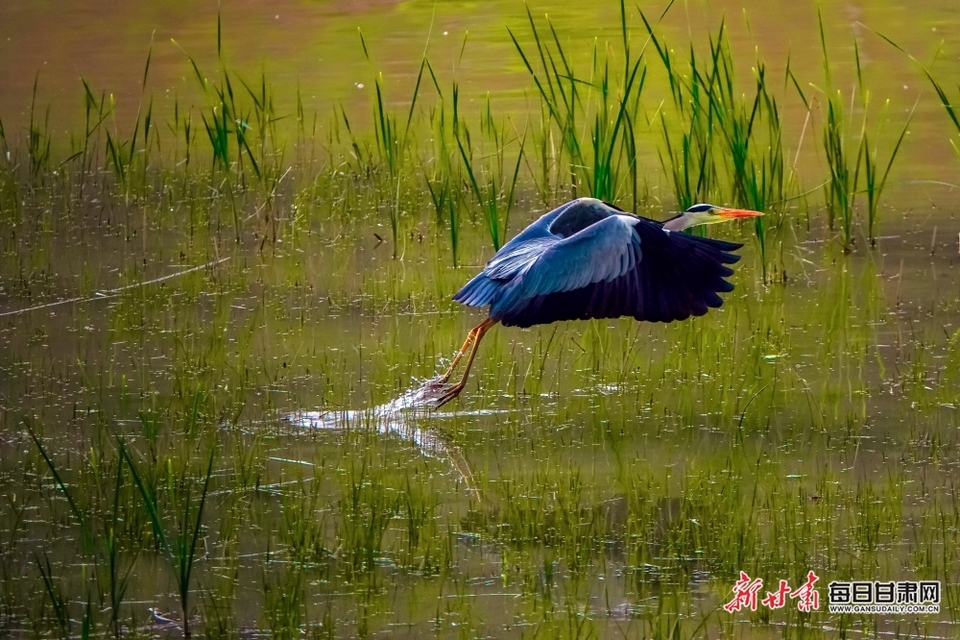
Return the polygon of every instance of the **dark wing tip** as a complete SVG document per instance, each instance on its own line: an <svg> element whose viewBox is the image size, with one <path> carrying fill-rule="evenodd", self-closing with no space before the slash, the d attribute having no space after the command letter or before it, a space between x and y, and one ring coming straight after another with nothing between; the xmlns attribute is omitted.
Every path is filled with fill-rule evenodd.
<svg viewBox="0 0 960 640"><path fill-rule="evenodd" d="M638 320L665 323L705 315L710 309L723 306L721 294L733 291L733 284L725 279L735 273L728 265L736 263L741 257L734 253L742 244L672 232L666 233L657 225L637 224L635 229L640 238L636 266L620 276L607 281L597 282L579 289L542 295L505 310L495 318L507 326L527 327L562 320L597 318L633 317Z"/></svg>

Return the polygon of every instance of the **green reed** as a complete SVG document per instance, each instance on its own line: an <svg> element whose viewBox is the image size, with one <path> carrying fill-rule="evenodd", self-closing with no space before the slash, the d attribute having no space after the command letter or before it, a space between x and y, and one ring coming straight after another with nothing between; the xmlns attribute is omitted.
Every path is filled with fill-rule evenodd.
<svg viewBox="0 0 960 640"><path fill-rule="evenodd" d="M63 494L70 508L70 511L77 520L84 536L84 546L88 548L92 541L89 537L90 533L85 523L86 521L83 511L75 500L71 492L50 456L44 447L40 438L34 429L32 424L28 419L24 425L52 475L56 486Z"/></svg>
<svg viewBox="0 0 960 640"><path fill-rule="evenodd" d="M390 524L400 510L398 499L392 496L380 482L371 482L369 461L365 458L358 466L352 465L343 479L344 484L342 501L338 510L344 516L338 523L337 536L351 576L376 576L372 570L377 560L382 555L384 542Z"/></svg>
<svg viewBox="0 0 960 640"><path fill-rule="evenodd" d="M301 638L305 608L303 585L304 577L304 567L297 562L292 567L280 571L275 581L268 579L265 571L263 578L264 607L269 629L274 637L285 639Z"/></svg>
<svg viewBox="0 0 960 640"><path fill-rule="evenodd" d="M861 192L865 192L867 199L867 234L871 246L876 246L876 235L879 218L879 203L895 160L908 131L909 124L917 104L906 119L885 163L880 157L875 143L872 147L867 129L867 118L864 119L857 159L858 170L862 168L863 186ZM887 119L890 104L888 99L882 109L876 137L880 139L883 126ZM869 100L869 92L861 88L861 93L864 97L865 108Z"/></svg>
<svg viewBox="0 0 960 640"><path fill-rule="evenodd" d="M460 232L459 211L461 207L459 200L459 191L452 186L459 181L459 164L452 159L451 143L447 134L447 120L445 106L438 84L436 85L442 101L439 106L430 116L434 122L435 140L435 147L433 151L433 162L421 156L419 160L424 183L434 209L436 226L441 228L446 224L449 233L452 264L457 267L459 260ZM453 114L457 114L458 102L458 86L454 83L452 97ZM455 115L452 122L458 122Z"/></svg>
<svg viewBox="0 0 960 640"><path fill-rule="evenodd" d="M456 185L464 183L482 212L486 230L495 251L504 244L526 148L526 130L518 134L512 121L497 122L489 95L479 123L480 138L477 142L460 110L460 87L456 79L452 83L449 104L435 71L429 62L424 62L439 101L429 115L435 142L430 157L418 156L424 182L435 212L438 226L448 226L454 266L458 264L460 223L460 212L464 207L463 195Z"/></svg>
<svg viewBox="0 0 960 640"><path fill-rule="evenodd" d="M0 160L5 163L9 161L10 148L6 133L3 124L2 119L0 119Z"/></svg>
<svg viewBox="0 0 960 640"><path fill-rule="evenodd" d="M665 149L660 152L660 162L671 181L677 201L677 208L683 210L699 201L706 201L714 194L717 171L712 146L714 129L717 125L716 115L710 95L714 87L710 84L703 86L705 77L711 83L722 78L716 73L702 73L698 71L698 62L692 42L690 46L690 82L684 80L685 70L669 46L656 35L655 25L651 24L641 11L641 16L649 38L666 72L677 117L681 119L681 123L672 123L666 110L660 113L659 122L662 129ZM711 41L711 57L716 71L718 58L723 49L718 42L715 47ZM678 141L672 133L676 127L681 131Z"/></svg>
<svg viewBox="0 0 960 640"><path fill-rule="evenodd" d="M265 75L261 74L258 82L247 82L243 77L228 70L223 61L221 44L222 18L218 13L216 50L220 76L212 79L204 74L194 57L181 48L208 103L207 108L200 110L200 118L209 148L214 183L217 171L234 180L239 188L246 189L251 179L264 189L263 219L270 221L274 196L284 173L283 158L285 149L277 129L277 122L284 118L277 112L271 87ZM175 104L173 121L170 128L182 142L185 165L189 165L192 145L195 141L192 107L182 116L179 101ZM152 106L152 100L148 105L141 125L139 112L134 128L131 150L131 158L136 143L138 127L142 129L141 137L148 143ZM238 238L240 233L239 213L234 209L233 221ZM230 182L220 182L218 189L231 189ZM149 57L144 73L144 85L149 67ZM236 81L242 89L235 88Z"/></svg>
<svg viewBox="0 0 960 640"><path fill-rule="evenodd" d="M116 526L109 526L105 541L108 564L109 585L110 625L115 637L120 637L122 632L121 606L123 602L130 583L131 576L134 569L137 552L131 553L132 557L122 553L122 544ZM111 520L115 523L119 521L121 515L120 511L121 489L123 481L123 466L118 463L116 471L116 479Z"/></svg>
<svg viewBox="0 0 960 640"><path fill-rule="evenodd" d="M885 101L879 117L875 135L870 133L872 94L864 83L858 44L854 41L854 57L857 82L854 91L859 97L859 110L863 113L859 134L855 138L851 132L854 127L852 116L845 115L845 97L842 91L833 89L831 65L826 42L822 15L818 13L825 85L821 111L825 111L822 138L822 144L829 173L825 182L826 204L829 228L839 227L840 243L846 253L852 251L855 245L856 199L859 194L866 194L866 234L871 246L875 245L880 201L892 168L906 136L913 111L907 117L885 161L878 155L878 145L885 125L888 121L889 101ZM795 80L793 82L806 106L811 106ZM851 94L849 101L852 109L855 100ZM855 155L849 148L856 144Z"/></svg>
<svg viewBox="0 0 960 640"><path fill-rule="evenodd" d="M429 67L425 56L421 59L406 118L402 126L398 115L386 107L382 74L378 74L375 79L375 101L373 105L374 133L380 168L385 169L388 180L386 193L381 195L387 199L384 206L388 209L393 245L393 256L398 257L402 252L400 247L401 215L402 208L401 191L405 174L404 170L408 161L408 144L411 138L413 124L425 72ZM365 57L369 62L370 54L362 33L358 32Z"/></svg>
<svg viewBox="0 0 960 640"><path fill-rule="evenodd" d="M948 91L943 82L937 80L930 69L891 38L881 33L873 32L899 51L915 64L920 67L924 75L935 91L942 107L943 107L953 128L960 133L960 117L955 106L956 100L951 98ZM951 136L950 143L959 156L960 154L960 146Z"/></svg>
<svg viewBox="0 0 960 640"><path fill-rule="evenodd" d="M924 67L924 72L928 80L934 88L942 105L955 129L960 133L960 119L954 106L955 101L948 96L947 91L940 82L938 82L932 74ZM960 146L956 141L951 138L951 144L959 156L960 154Z"/></svg>
<svg viewBox="0 0 960 640"><path fill-rule="evenodd" d="M906 120L880 179L876 182L876 172L878 167L882 165L876 158L876 151L871 152L865 143L863 151L865 172L867 176L868 205L870 213L870 219L869 226L871 243L874 244L875 237L874 230L876 214L874 200L878 200L907 131L910 122L919 102L919 97ZM938 98L955 130L960 133L960 119L954 106L954 101L949 97L945 88L926 67L894 41L884 34L876 34L919 66L937 94ZM950 143L957 154L960 155L960 146L951 136ZM885 116L889 103L885 101L883 112ZM883 118L878 126L882 126ZM876 190L876 198L873 197Z"/></svg>
<svg viewBox="0 0 960 640"><path fill-rule="evenodd" d="M53 608L56 621L59 628L60 637L66 639L71 637L71 623L67 604L64 600L59 588L55 582L48 557L45 554L42 563L39 557L35 557L36 564L41 575L50 602Z"/></svg>
<svg viewBox="0 0 960 640"><path fill-rule="evenodd" d="M122 557L128 555L120 549L129 545L126 534L118 529L118 523L122 522L121 501L127 497L122 490L123 480L123 467L116 464L116 475L111 500L111 516L101 521L96 512L99 496L86 494L83 485L72 490L61 474L31 422L27 420L24 425L47 466L59 491L63 494L79 527L83 555L92 560L98 584L102 581L103 565L105 565L107 587L97 586L106 592L110 613L110 627L114 637L120 637L122 630L121 608L129 585L137 550L132 548L132 559ZM64 636L68 635L70 615L66 604L59 596L53 582L49 559L45 557L42 564L37 557L37 562ZM86 629L93 622L88 610L84 615L83 625ZM81 505L73 496L78 492L86 497L87 504ZM96 466L91 469L93 477L100 475ZM102 525L103 531L96 531Z"/></svg>
<svg viewBox="0 0 960 640"><path fill-rule="evenodd" d="M79 169L81 176L79 197L82 198L82 191L87 182L84 178L93 171L93 164L95 160L95 151L99 146L99 140L102 132L101 128L109 115L108 103L105 93L101 93L99 98L94 94L93 90L85 79L81 78L84 91L84 130L83 139L79 144L80 148L78 152L80 165Z"/></svg>
<svg viewBox="0 0 960 640"><path fill-rule="evenodd" d="M660 114L663 148L659 151L661 163L673 186L678 209L684 209L697 202L717 200L768 213L768 217L755 219L754 229L759 245L763 279L767 278L768 263L766 228L782 220L776 214L791 193L792 179L786 169L783 130L777 96L767 83L767 67L759 58L754 67L753 94L742 92L735 76L736 67L724 22L709 39L707 53L700 55L694 43L690 44L687 63L680 61L672 48L658 35L654 24L641 13L648 36L667 75L674 110L662 109Z"/></svg>
<svg viewBox="0 0 960 640"><path fill-rule="evenodd" d="M506 123L498 125L494 118L488 96L485 112L481 118L480 129L486 145L493 148L486 160L476 159L474 146L468 125L458 116L454 105L454 136L470 189L483 213L493 249L498 250L504 243L524 153L525 132L513 140L507 140ZM507 150L514 141L517 145L516 160L508 162Z"/></svg>
<svg viewBox="0 0 960 640"><path fill-rule="evenodd" d="M26 147L27 154L29 161L29 172L34 182L50 170L51 148L51 139L49 133L49 106L46 110L42 124L38 119L36 100L39 80L39 71L34 80L32 97L29 112L29 120Z"/></svg>
<svg viewBox="0 0 960 640"><path fill-rule="evenodd" d="M534 42L533 51L525 49L513 32L509 32L512 41L535 85L539 99L548 118L550 133L543 132L539 139L542 157L548 156L547 145L555 137L559 139L560 154L551 161L565 167L567 175L561 178L561 185L568 182L571 195L575 197L579 192L608 201L616 201L628 185L630 192L636 193L637 188L635 123L646 76L642 56L632 59L628 41L625 4L621 1L622 71L611 71L612 52L601 52L599 43L594 46L590 73L585 77L575 72L572 53L567 52L553 24L547 19L545 28L539 28L528 8L527 16ZM628 178L634 181L632 185L625 184Z"/></svg>
<svg viewBox="0 0 960 640"><path fill-rule="evenodd" d="M846 150L846 126L842 101L842 95L837 91L826 96L826 118L822 141L825 157L830 171L826 185L826 197L828 216L828 224L832 230L839 221L841 242L845 251L850 251L853 243L854 192L856 187L855 181L856 171L850 164L849 155Z"/></svg>
<svg viewBox="0 0 960 640"><path fill-rule="evenodd" d="M428 192L439 224L446 227L456 263L461 241L461 185L466 187L482 212L483 226L494 247L502 246L516 194L535 187L544 201L552 202L557 189L586 193L612 201L629 200L633 211L641 210L649 185L637 159L645 147L656 148L662 171L668 176L679 208L711 198L775 212L804 192L794 173L786 168L780 95L770 86L767 62L756 59L752 90L743 92L724 23L708 40L704 56L692 42L683 61L665 42L658 26L670 7L655 21L640 13L645 34L665 73L672 100L654 108L643 103L644 89L650 83L645 48L638 53L631 47L631 30L625 4L620 5L620 39L594 43L587 71L575 64L573 52L549 20L542 24L527 11L532 47L510 31L511 41L531 79L540 107L540 119L515 120L497 115L494 99L484 101L477 128L462 112L459 86L446 94L426 54L422 57L412 92L400 111L389 104L381 75L374 79L372 140L355 130L342 107L329 130L328 162L351 156L354 171L368 181L389 219L394 256L401 255L403 213L417 192ZM131 170L136 175L137 193L144 193L150 176L170 175L158 153L161 148L171 150L179 175L188 177L199 138L205 140L212 170L232 179L216 187L228 193L235 236L239 238L241 221L234 188L248 189L248 177L259 184L260 222L276 238L275 198L286 172L280 121L295 120L300 144L306 144L308 116L299 97L293 119L276 103L264 74L253 84L224 66L220 45L222 26L218 17L218 78L208 78L191 55L184 54L209 104L201 108L199 137L193 108L175 100L172 121L167 123L176 143L165 145L147 88L152 55L149 49L141 81L141 99L129 134L106 124L117 116L115 104L84 82L85 131L72 157L85 177L100 157L122 191L132 194ZM881 157L878 145L889 117L886 107L875 117L863 116L855 154L849 147L854 136L842 95L827 89L820 135L828 171L824 192L828 225L839 224L842 245L852 248L857 194L866 195L866 233L873 241L881 199L905 137L908 118L890 152ZM32 175L51 161L51 138L40 123L35 96L26 140ZM766 228L780 217L755 221L763 267L768 268ZM426 126L434 132L434 154L414 143ZM439 99L432 108L423 105L422 88L432 83ZM812 105L787 61L787 73L809 110ZM821 23L821 43L828 87L830 83L826 39ZM361 33L361 45L368 60L372 56ZM864 109L872 99L860 88ZM80 198L88 178L80 179Z"/></svg>
<svg viewBox="0 0 960 640"><path fill-rule="evenodd" d="M130 141L118 141L113 138L109 130L106 133L106 149L109 162L114 171L120 187L129 195L127 172L133 167L135 160L140 159L141 192L146 189L146 182L149 170L149 156L151 145L151 129L153 109L153 98L146 96L147 83L152 55L152 43L147 55L141 82L141 94L134 123L132 135ZM103 99L101 98L98 115L103 114ZM111 98L110 113L116 112ZM84 145L84 156L88 155L86 145ZM148 102L144 111L144 99Z"/></svg>
<svg viewBox="0 0 960 640"><path fill-rule="evenodd" d="M121 441L119 445L120 456L130 471L152 525L152 530L157 546L172 566L177 585L182 618L181 627L185 638L191 637L191 618L193 614L190 605L190 599L192 587L191 580L201 536L201 526L204 508L208 494L210 480L213 474L214 450L210 451L206 471L199 479L203 483L196 512L192 512L191 488L194 478L185 476L178 484L186 485L178 521L177 535L172 545L168 540L157 500L158 487L147 483L151 479L138 472L137 465L131 457L126 445ZM168 481L174 482L172 476Z"/></svg>

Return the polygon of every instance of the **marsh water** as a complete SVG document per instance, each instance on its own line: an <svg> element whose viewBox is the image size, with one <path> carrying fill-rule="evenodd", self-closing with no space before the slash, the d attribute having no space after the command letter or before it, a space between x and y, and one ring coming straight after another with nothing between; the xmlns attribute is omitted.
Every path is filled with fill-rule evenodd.
<svg viewBox="0 0 960 640"><path fill-rule="evenodd" d="M878 136L888 149L911 110L909 130L884 195L874 244L858 216L853 251L845 251L821 204L823 158L798 101L784 103L785 126L798 135L793 168L804 181L803 194L772 213L763 251L753 227L732 225L710 233L745 244L724 306L699 319L667 325L605 320L490 330L461 398L437 410L417 399L422 384L442 371L482 313L449 300L494 252L478 211L464 208L455 247L424 191L403 187L404 224L393 237L384 192L348 166L322 160L335 138L327 114L346 113L357 131L376 127L370 110L376 73L401 115L425 48L440 73L457 73L468 107L479 113L487 98L515 119L527 109L533 90L506 28L529 41L526 11L513 3L283 2L225 3L220 9L223 49L231 67L270 78L279 115L316 111L318 125L291 134L279 178L263 193L218 178L177 175L132 196L105 176L60 182L66 164L51 163L39 177L14 161L40 113L63 158L85 126L81 77L116 101L115 127L133 121L150 94L160 123L199 96L188 53L200 68L216 69L217 7L15 4L0 6L0 112L8 148L0 208L0 529L2 572L0 631L21 636L83 635L180 636L191 619L194 634L231 636L686 637L955 637L960 616L960 511L955 492L960 463L960 300L956 132L919 65L875 33L885 34L956 88L960 17L948 3L864 3L822 8L839 76L854 80L854 41L876 105L890 99L889 124ZM661 27L681 50L725 19L747 72L756 46L772 68L790 56L797 77L822 77L817 9L800 3L717 3L672 6ZM830 614L825 608L829 581L941 581L940 613ZM798 587L811 569L820 576L821 610L724 611L740 571ZM594 42L620 39L620 4L594 7L529 5L587 57ZM675 204L652 143L637 152L646 164L641 215L665 219ZM506 227L508 237L570 195L521 184ZM153 39L148 85L140 86Z"/></svg>

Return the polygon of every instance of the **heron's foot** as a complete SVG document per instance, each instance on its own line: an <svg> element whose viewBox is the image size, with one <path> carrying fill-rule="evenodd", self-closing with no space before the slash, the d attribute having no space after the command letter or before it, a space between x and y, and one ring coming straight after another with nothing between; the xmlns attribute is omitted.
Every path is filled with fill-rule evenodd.
<svg viewBox="0 0 960 640"><path fill-rule="evenodd" d="M432 404L434 409L438 409L458 396L462 391L465 385L461 382L456 384L447 382L449 376L441 376L426 382L418 391L418 396L426 403Z"/></svg>

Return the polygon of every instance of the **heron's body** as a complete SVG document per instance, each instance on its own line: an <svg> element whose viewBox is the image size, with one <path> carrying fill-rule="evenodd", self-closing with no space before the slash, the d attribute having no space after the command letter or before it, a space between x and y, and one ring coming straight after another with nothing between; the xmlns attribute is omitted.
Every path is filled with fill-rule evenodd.
<svg viewBox="0 0 960 640"><path fill-rule="evenodd" d="M469 306L489 307L489 317L473 329L445 375L430 383L438 389L437 404L442 405L461 392L483 333L496 323L524 327L564 320L629 316L641 321L668 322L701 315L723 303L719 294L731 291L734 286L725 279L734 273L728 265L738 262L740 244L679 233L686 227L736 218L757 216L761 213L699 204L663 223L633 215L595 199L582 198L563 205L541 217L502 247L479 274L454 295L454 300ZM469 345L473 344L463 377L455 386L446 383Z"/></svg>
<svg viewBox="0 0 960 640"><path fill-rule="evenodd" d="M734 273L727 265L740 260L733 252L743 245L668 231L663 223L621 212L597 200L580 199L547 213L506 244L487 264L483 271L466 284L452 299L470 306L490 306L489 318L508 326L526 327L562 320L631 316L641 321L668 322L702 315L723 303L718 293L730 292L733 286L724 279Z"/></svg>

